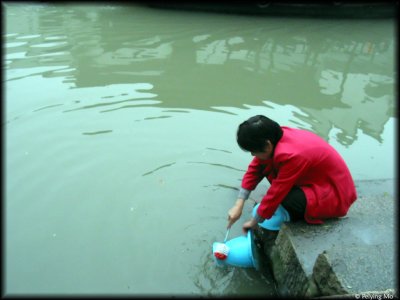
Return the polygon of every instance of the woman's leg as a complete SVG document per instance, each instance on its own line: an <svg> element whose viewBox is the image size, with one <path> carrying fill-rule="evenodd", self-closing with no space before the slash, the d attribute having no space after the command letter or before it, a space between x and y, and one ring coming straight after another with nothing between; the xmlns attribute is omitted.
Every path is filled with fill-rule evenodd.
<svg viewBox="0 0 400 300"><path fill-rule="evenodd" d="M304 215L307 201L304 193L300 187L295 186L292 189L285 198L282 203L282 205L289 213L291 220L294 221L302 219L304 219Z"/></svg>

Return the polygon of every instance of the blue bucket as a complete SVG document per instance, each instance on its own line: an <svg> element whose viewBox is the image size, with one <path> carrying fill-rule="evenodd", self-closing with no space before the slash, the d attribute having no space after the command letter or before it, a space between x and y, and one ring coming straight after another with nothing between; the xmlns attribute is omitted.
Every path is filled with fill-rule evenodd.
<svg viewBox="0 0 400 300"><path fill-rule="evenodd" d="M227 255L225 259L219 259L214 256L221 243L217 242L213 244L213 255L217 265L221 266L232 265L230 266L250 268L253 267L258 269L258 265L255 253L256 255L252 233L250 229L247 234L248 235L243 235L230 240L225 243L225 244L228 249Z"/></svg>
<svg viewBox="0 0 400 300"><path fill-rule="evenodd" d="M279 205L272 217L269 219L264 220L262 223L258 223L258 225L264 228L269 230L276 231L280 230L281 226L282 223L290 221L290 216L287 210L281 205ZM260 204L257 204L253 209L252 213L253 217L256 215L256 212Z"/></svg>

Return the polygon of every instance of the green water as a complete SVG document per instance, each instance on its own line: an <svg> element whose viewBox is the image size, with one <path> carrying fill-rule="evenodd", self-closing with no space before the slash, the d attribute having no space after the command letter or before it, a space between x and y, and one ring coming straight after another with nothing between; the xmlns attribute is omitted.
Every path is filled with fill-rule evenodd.
<svg viewBox="0 0 400 300"><path fill-rule="evenodd" d="M4 216L5 220L5 292L10 295L28 294L187 295L276 295L272 278L253 269L216 267L211 256L212 243L224 239L227 213L235 199L241 178L251 158L249 154L241 151L235 141L236 127L244 120L256 114L264 114L285 125L312 130L327 140L342 154L356 180L394 178L395 174L395 46L395 21L391 19L357 20L309 19L259 17L163 10L137 6L10 3L3 3L4 27L3 35L5 168ZM230 238L241 235L241 225L250 215L252 206L265 192L268 183L263 182L251 196L242 218L231 230Z"/></svg>

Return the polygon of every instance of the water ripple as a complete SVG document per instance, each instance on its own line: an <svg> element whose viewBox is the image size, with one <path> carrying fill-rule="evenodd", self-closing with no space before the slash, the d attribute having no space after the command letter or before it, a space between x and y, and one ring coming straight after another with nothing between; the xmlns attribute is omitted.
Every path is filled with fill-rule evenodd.
<svg viewBox="0 0 400 300"><path fill-rule="evenodd" d="M64 104L53 104L55 105L50 105L42 107L33 111L33 112L37 112L42 110L51 108L61 106Z"/></svg>
<svg viewBox="0 0 400 300"><path fill-rule="evenodd" d="M148 120L159 119L167 118L171 118L173 116L158 116L156 117L148 117L144 118L144 120Z"/></svg>
<svg viewBox="0 0 400 300"><path fill-rule="evenodd" d="M112 109L105 110L99 111L102 113L107 112L114 111L127 108L134 108L143 107L155 104L161 103L161 101L151 100L146 100L146 102L139 105L128 105Z"/></svg>
<svg viewBox="0 0 400 300"><path fill-rule="evenodd" d="M215 151L219 151L227 153L232 153L232 152L227 150L219 149L208 147L206 149Z"/></svg>
<svg viewBox="0 0 400 300"><path fill-rule="evenodd" d="M163 165L151 171L147 172L143 174L142 175L142 176L146 176L155 172L163 168L169 167L175 164L175 162L169 164Z"/></svg>
<svg viewBox="0 0 400 300"><path fill-rule="evenodd" d="M130 99L128 100L117 101L111 102L107 102L94 104L92 105L88 105L76 108L63 111L64 113L74 111L88 109L105 106L108 106L116 104L134 101L136 105L133 105L125 106L113 109L101 111L104 112L110 111L114 110L117 110L126 107L137 107L140 105L148 104L147 105L160 103L160 101L154 100L144 100Z"/></svg>
<svg viewBox="0 0 400 300"><path fill-rule="evenodd" d="M213 190L216 190L222 187L222 188L231 189L237 191L239 191L239 188L237 187L227 185L223 184L216 184L212 185L207 185L203 187L208 187L212 186L213 187L217 187Z"/></svg>
<svg viewBox="0 0 400 300"><path fill-rule="evenodd" d="M191 161L187 163L203 164L205 164L213 166L221 167L230 169L242 172L244 172L247 170L240 169L226 165L217 163L203 162L197 162Z"/></svg>
<svg viewBox="0 0 400 300"><path fill-rule="evenodd" d="M86 135L96 135L100 134L109 133L113 131L114 130L101 130L103 131L88 132L84 132L81 134Z"/></svg>

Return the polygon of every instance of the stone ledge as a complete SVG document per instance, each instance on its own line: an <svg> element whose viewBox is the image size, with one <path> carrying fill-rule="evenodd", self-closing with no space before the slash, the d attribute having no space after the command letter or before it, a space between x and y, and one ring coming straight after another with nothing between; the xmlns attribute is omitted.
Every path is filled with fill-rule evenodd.
<svg viewBox="0 0 400 300"><path fill-rule="evenodd" d="M377 180L375 181L358 181L356 185L359 198L350 209L348 215L343 218L326 220L323 225L309 225L304 222L284 223L281 229L278 233L259 228L255 232L257 243L264 253L266 262L275 279L279 295L309 297L359 295L361 300L362 295L366 295L371 291L394 291L386 296L395 295L396 282L394 230L395 200L395 180Z"/></svg>

